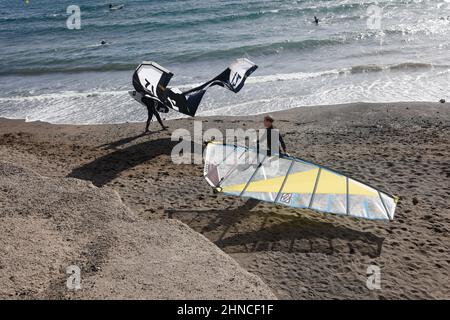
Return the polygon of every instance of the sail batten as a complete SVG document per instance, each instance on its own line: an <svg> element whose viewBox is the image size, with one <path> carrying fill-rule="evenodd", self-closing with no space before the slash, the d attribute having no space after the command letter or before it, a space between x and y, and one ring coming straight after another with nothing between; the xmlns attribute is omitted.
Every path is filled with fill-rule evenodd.
<svg viewBox="0 0 450 320"><path fill-rule="evenodd" d="M276 203L278 201L284 187L287 179L295 162L296 161L292 160L287 172L284 178L281 186L274 201Z"/></svg>

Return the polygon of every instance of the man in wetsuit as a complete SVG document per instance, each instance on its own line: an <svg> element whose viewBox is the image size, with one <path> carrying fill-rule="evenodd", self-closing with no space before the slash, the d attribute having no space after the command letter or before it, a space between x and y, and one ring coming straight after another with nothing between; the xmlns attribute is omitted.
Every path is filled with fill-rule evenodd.
<svg viewBox="0 0 450 320"><path fill-rule="evenodd" d="M145 133L149 132L149 126L152 119L153 115L155 115L157 120L161 126L162 130L166 130L168 127L164 125L160 116L157 110L157 105L158 107L159 102L155 100L148 97L144 96L141 101L146 105L148 112L148 118L146 124Z"/></svg>
<svg viewBox="0 0 450 320"><path fill-rule="evenodd" d="M272 155L271 145L272 147L272 130L278 130L273 126L274 120L273 116L267 115L264 118L264 125L266 132L265 131L265 136L267 140L268 155ZM283 153L287 154L286 147L286 145L280 133L278 131L279 142L280 148L283 152ZM277 154L280 150L274 150Z"/></svg>

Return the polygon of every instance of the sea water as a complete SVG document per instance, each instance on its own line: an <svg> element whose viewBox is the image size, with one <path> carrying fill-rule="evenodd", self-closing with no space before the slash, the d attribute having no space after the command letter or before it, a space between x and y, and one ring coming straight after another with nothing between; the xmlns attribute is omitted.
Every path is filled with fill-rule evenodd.
<svg viewBox="0 0 450 320"><path fill-rule="evenodd" d="M236 58L247 57L259 66L238 95L217 86L209 90L199 108L198 115L247 115L306 106L360 102L437 101L441 98L449 98L450 68L450 0L385 0L381 1L333 0L276 1L224 0L147 1L141 0L117 1L112 4L125 4L121 10L109 10L109 1L66 0L58 1L43 0L13 1L0 0L0 117L19 118L48 121L54 123L113 123L146 120L146 110L126 93L132 89L131 78L135 67L143 60L155 61L175 73L170 85L187 88L208 80L222 71ZM72 12L66 10L71 4L80 8L80 29L68 28L67 21ZM178 118L180 113L170 112L165 118ZM314 15L320 19L319 24L314 23Z"/></svg>

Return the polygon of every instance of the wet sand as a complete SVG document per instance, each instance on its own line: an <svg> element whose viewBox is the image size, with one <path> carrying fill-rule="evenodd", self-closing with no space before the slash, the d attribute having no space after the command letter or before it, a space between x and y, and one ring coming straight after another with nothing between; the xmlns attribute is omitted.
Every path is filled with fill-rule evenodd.
<svg viewBox="0 0 450 320"><path fill-rule="evenodd" d="M246 270L260 277L280 299L423 299L450 298L450 159L450 108L448 104L416 103L365 104L307 107L272 113L292 155L330 167L396 195L401 199L392 222L368 221L261 203L213 193L203 178L203 166L198 164L174 165L170 155L177 142L171 141L171 132L178 128L184 128L192 132L194 120L202 120L203 129L261 128L263 115L244 117L209 117L168 121L169 131L160 131L157 122L151 124L152 134L142 135L143 123L87 126L55 125L39 122L29 123L19 120L0 120L0 161L5 161L29 168L44 176L58 178L70 177L90 181L97 187L111 188L119 193L122 202L144 220L163 219L177 219L203 235L238 262ZM381 290L369 290L366 285L367 269L371 264L381 268Z"/></svg>

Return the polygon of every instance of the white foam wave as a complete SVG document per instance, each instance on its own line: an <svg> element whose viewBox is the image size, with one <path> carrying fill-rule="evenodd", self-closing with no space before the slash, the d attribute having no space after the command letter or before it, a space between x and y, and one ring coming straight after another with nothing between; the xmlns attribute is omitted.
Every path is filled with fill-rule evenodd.
<svg viewBox="0 0 450 320"><path fill-rule="evenodd" d="M379 66L367 65L328 70L311 73L303 72L256 76L251 76L248 80L246 88L236 95L219 88L206 95L197 115L250 115L288 109L301 106L326 105L357 102L434 101L449 97L448 86L450 79L450 67L436 68L432 65L417 63L405 63L401 64ZM4 117L46 121L54 123L72 123L83 124L145 121L146 109L129 97L127 90L113 90L93 91L81 92L73 91L39 94L28 92L26 96L0 97L0 116ZM180 115L174 112L162 117L176 118ZM404 72L406 68L415 72ZM273 85L278 81L286 83ZM382 72L372 76L372 72ZM185 87L191 87L196 84L192 84Z"/></svg>

